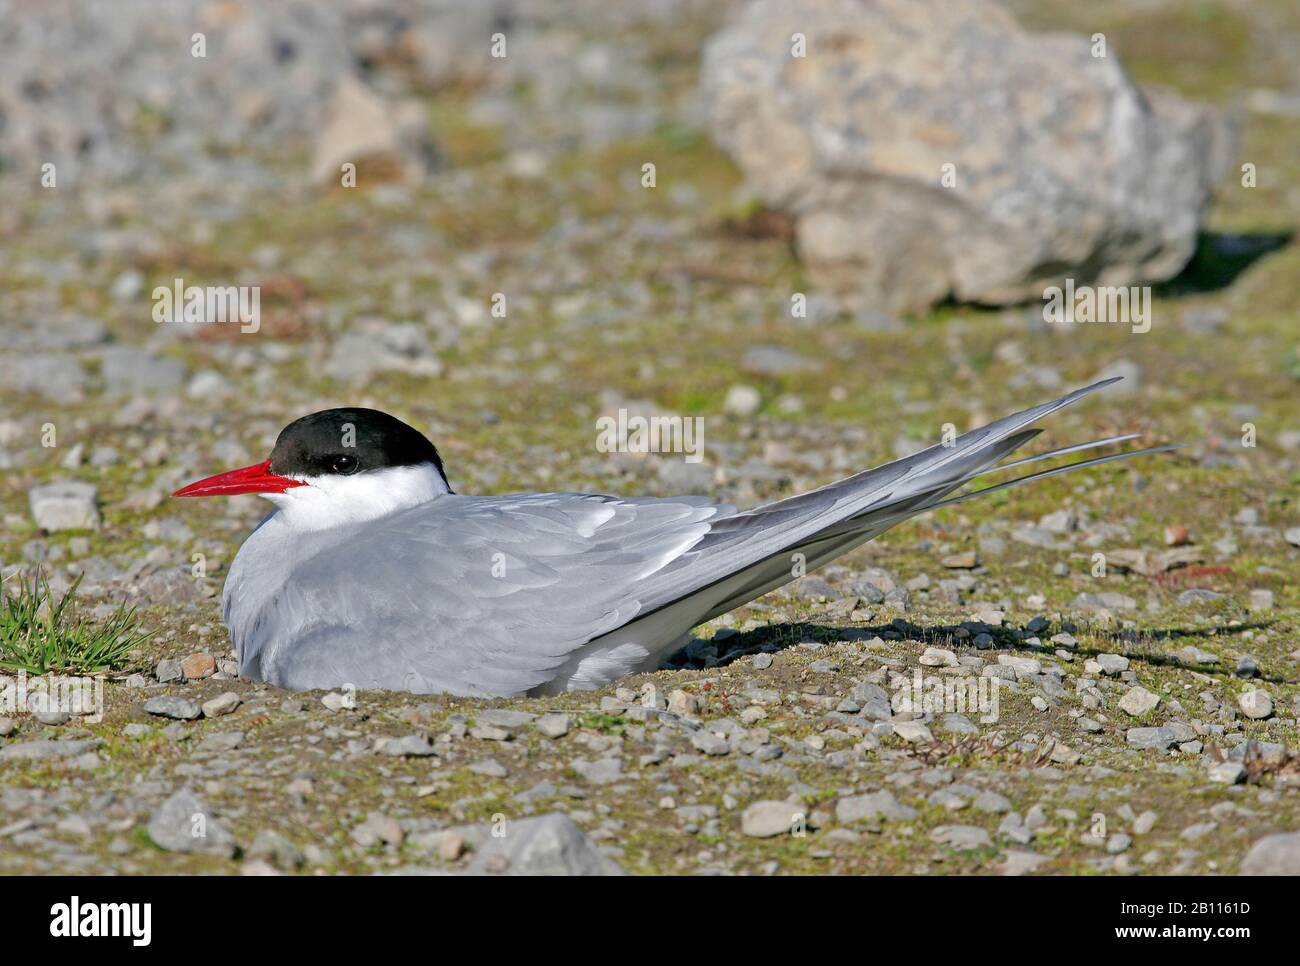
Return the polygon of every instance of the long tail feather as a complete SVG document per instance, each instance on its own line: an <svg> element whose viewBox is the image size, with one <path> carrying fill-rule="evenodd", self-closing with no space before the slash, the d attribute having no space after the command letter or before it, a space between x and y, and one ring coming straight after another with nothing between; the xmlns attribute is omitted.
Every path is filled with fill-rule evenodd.
<svg viewBox="0 0 1300 966"><path fill-rule="evenodd" d="M1094 458L1038 472L999 484L974 491L933 504L929 509L934 509L959 503L995 492L1078 469L1139 456L1171 451L1181 448L1183 444L1170 444L1153 447Z"/></svg>
<svg viewBox="0 0 1300 966"><path fill-rule="evenodd" d="M1038 462L1080 451L1110 445L1117 444L1140 438L1141 433L1131 433L1072 445L1040 454L1028 456L1015 461L994 466L987 473L1009 469L1035 462Z"/></svg>

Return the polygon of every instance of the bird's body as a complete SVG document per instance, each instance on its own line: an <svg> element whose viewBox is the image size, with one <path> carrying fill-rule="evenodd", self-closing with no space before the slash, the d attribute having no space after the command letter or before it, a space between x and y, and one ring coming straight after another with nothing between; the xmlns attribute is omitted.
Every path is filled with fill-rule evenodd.
<svg viewBox="0 0 1300 966"><path fill-rule="evenodd" d="M597 688L630 673L653 668L677 649L692 628L811 571L899 522L934 507L1038 433L1027 425L1104 384L1096 385L906 458L786 500L745 512L701 498L629 498L573 493L467 496L451 493L437 456L371 441L356 457L318 452L338 447L310 439L306 456L285 442L299 424L314 419L312 434L371 419L367 410L330 410L290 424L267 463L189 486L179 493L263 492L278 505L239 550L225 585L224 613L244 676L292 689L352 687L467 695L506 695ZM1132 437L1122 437L1068 448L1036 459Z"/></svg>
<svg viewBox="0 0 1300 966"><path fill-rule="evenodd" d="M271 514L242 547L227 578L224 613L240 658L241 674L294 689L354 686L426 693L517 694L541 687L597 686L644 665L654 642L601 659L600 639L637 616L651 598L647 584L709 531L709 522L732 510L688 500L625 500L581 494L527 494L489 498L449 494L381 518L304 533L288 532L279 512ZM608 673L593 672L593 664L610 663Z"/></svg>

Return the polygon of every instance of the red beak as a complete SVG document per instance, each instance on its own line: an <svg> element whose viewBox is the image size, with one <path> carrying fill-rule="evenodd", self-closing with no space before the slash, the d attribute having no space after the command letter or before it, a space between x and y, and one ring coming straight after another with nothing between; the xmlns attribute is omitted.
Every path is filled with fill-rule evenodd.
<svg viewBox="0 0 1300 966"><path fill-rule="evenodd" d="M308 484L269 472L271 460L262 463L221 473L192 483L174 492L173 497L188 497L253 493L282 493L292 488Z"/></svg>

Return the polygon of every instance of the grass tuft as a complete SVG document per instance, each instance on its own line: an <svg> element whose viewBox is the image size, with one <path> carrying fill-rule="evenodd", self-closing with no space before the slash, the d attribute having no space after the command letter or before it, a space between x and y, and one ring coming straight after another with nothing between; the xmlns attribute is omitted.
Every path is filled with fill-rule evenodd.
<svg viewBox="0 0 1300 966"><path fill-rule="evenodd" d="M39 571L30 582L20 574L9 591L0 595L0 669L40 675L50 673L87 674L118 670L126 665L131 650L152 636L152 632L142 632L138 629L139 619L135 609L122 605L103 622L92 622L81 615L74 595L84 575L79 575L61 597L56 597L44 575Z"/></svg>

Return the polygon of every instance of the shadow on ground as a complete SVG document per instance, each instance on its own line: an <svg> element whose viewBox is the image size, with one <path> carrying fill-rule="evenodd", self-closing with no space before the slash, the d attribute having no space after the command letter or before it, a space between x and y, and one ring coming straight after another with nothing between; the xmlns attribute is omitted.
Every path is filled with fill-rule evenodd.
<svg viewBox="0 0 1300 966"><path fill-rule="evenodd" d="M918 640L927 646L961 647L979 653L972 641L977 634L987 633L993 641L986 649L1013 649L1051 656L1057 647L1026 644L1012 629L986 625L976 621L921 626L899 617L888 624L838 627L806 622L771 624L745 632L736 632L708 640L695 639L691 645L669 658L663 667L676 670L726 666L741 658L761 653L776 653L805 642L822 643L868 641L878 638ZM1201 628L1168 627L1138 632L1078 625L1075 634L1101 638L1108 643L1091 647L1080 643L1068 649L1078 659L1092 658L1102 654L1118 654L1151 667L1192 667L1196 672L1219 678L1233 678L1235 669L1226 664L1187 664L1176 655L1148 650L1158 642L1192 638L1224 639L1250 631L1264 630L1273 625L1269 621L1230 625L1222 624ZM1275 684L1293 683L1287 677L1259 672L1252 680ZM711 647L717 652L716 664L705 664L699 659Z"/></svg>
<svg viewBox="0 0 1300 966"><path fill-rule="evenodd" d="M1153 294L1158 297L1177 297L1217 292L1229 287L1258 261L1270 254L1286 247L1292 243L1296 233L1289 229L1280 232L1239 234L1215 232L1200 233L1195 254L1177 277L1153 286Z"/></svg>

